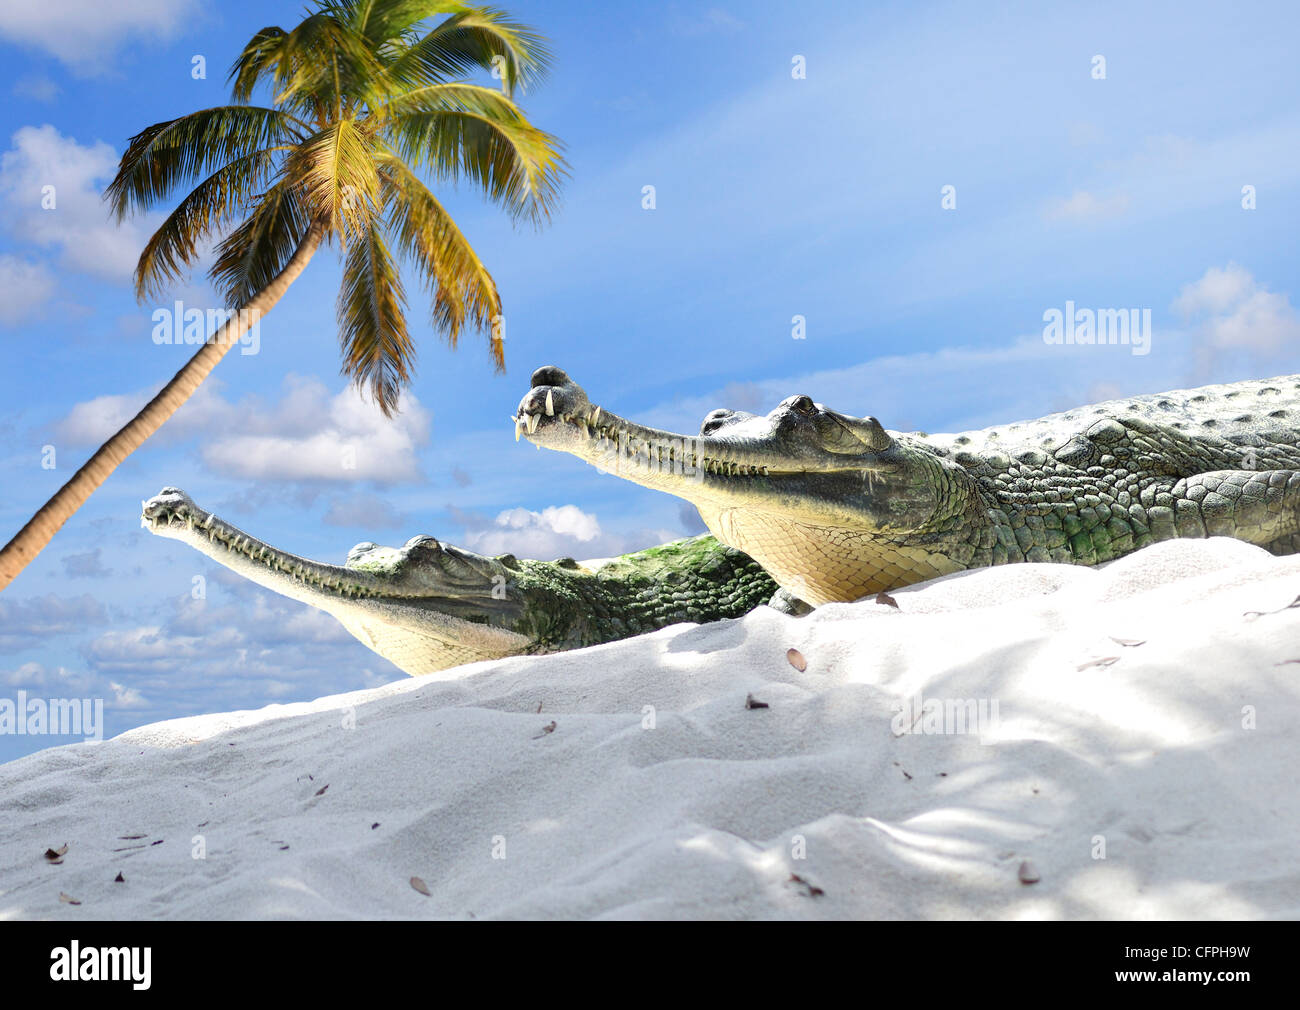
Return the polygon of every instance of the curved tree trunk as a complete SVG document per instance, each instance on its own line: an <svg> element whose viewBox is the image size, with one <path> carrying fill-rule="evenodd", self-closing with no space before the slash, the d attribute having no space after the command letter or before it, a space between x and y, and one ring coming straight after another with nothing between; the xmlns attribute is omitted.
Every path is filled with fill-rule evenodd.
<svg viewBox="0 0 1300 1010"><path fill-rule="evenodd" d="M314 222L281 272L265 287L209 337L205 343L155 397L108 441L62 486L0 552L0 590L4 589L38 554L65 523L117 467L185 403L221 359L242 337L253 320L259 319L275 306L293 281L301 274L322 241L325 229L323 224Z"/></svg>

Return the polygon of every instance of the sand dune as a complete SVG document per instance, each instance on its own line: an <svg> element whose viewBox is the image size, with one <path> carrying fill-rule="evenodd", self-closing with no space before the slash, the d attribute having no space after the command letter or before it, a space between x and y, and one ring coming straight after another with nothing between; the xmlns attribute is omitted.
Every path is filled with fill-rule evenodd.
<svg viewBox="0 0 1300 1010"><path fill-rule="evenodd" d="M1162 543L1100 569L1024 564L957 575L895 593L897 609L878 602L829 606L798 620L761 607L740 621L672 627L649 636L574 653L474 664L439 675L313 702L153 724L104 743L58 747L0 767L0 918L496 917L929 918L1219 918L1300 916L1300 795L1300 606L1300 557L1278 558L1235 540ZM55 866L42 853L67 842L68 854ZM802 673L786 657L792 647L807 660Z"/></svg>

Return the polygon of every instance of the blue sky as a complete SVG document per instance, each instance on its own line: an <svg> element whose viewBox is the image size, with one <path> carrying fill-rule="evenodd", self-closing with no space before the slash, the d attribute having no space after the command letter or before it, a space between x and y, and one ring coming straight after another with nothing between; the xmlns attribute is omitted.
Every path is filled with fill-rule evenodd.
<svg viewBox="0 0 1300 1010"><path fill-rule="evenodd" d="M160 718L308 699L401 677L324 615L245 583L187 549L138 529L139 502L170 483L269 543L335 563L359 540L398 544L421 532L488 553L591 557L647 546L703 528L683 504L514 440L508 419L536 366L560 364L599 402L625 415L690 432L717 405L765 411L795 392L907 431L978 428L1115 396L1300 371L1296 228L1300 213L1300 77L1293 46L1300 17L1291 3L1006 4L840 3L568 3L522 0L502 4L551 38L554 73L523 102L534 122L563 139L572 174L551 227L522 231L468 190L446 198L497 281L505 304L508 375L494 375L483 340L450 351L430 329L414 282L409 316L420 339L419 373L395 422L383 422L340 378L335 317L337 254L325 250L261 326L259 354L230 354L191 403L115 473L0 599L0 697L104 697L109 734ZM136 304L128 278L152 219L109 224L99 197L128 138L148 124L227 100L225 72L241 45L262 25L296 23L302 5L274 0L56 0L0 9L0 525L6 540L182 362L187 349L152 342L151 304ZM1151 310L1151 354L1120 347L1050 346L1041 338L1046 310L1081 306ZM0 736L0 761L67 738ZM201 272L174 293L190 307L216 304ZM355 471L337 466L340 445L361 447ZM45 185L55 185L56 209L40 208ZM806 319L806 339L792 339L793 317ZM643 186L655 186L655 209L642 208ZM207 79L193 79L194 56L205 57Z"/></svg>

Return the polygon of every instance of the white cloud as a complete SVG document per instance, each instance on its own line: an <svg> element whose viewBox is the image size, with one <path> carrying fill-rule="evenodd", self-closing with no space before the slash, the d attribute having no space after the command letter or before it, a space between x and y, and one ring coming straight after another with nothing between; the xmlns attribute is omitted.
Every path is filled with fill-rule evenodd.
<svg viewBox="0 0 1300 1010"><path fill-rule="evenodd" d="M121 684L115 681L110 681L109 686L113 694L112 705L117 708L123 708L142 707L147 703L139 691Z"/></svg>
<svg viewBox="0 0 1300 1010"><path fill-rule="evenodd" d="M600 535L600 527L595 515L584 512L574 505L546 507L540 513L518 507L500 512L495 523L507 530L543 529L584 542L590 542Z"/></svg>
<svg viewBox="0 0 1300 1010"><path fill-rule="evenodd" d="M1050 203L1044 212L1048 220L1089 221L1103 220L1120 216L1128 209L1129 200L1123 193L1104 197L1080 189L1067 198Z"/></svg>
<svg viewBox="0 0 1300 1010"><path fill-rule="evenodd" d="M112 706L147 710L152 719L205 711L220 711L233 705L255 707L277 700L309 698L393 680L401 675L358 643L335 620L324 613L266 591L214 565L209 576L210 599L196 601L187 595L155 602L151 612L162 620L111 628L81 646L90 673ZM25 686L19 670L14 676L16 686Z"/></svg>
<svg viewBox="0 0 1300 1010"><path fill-rule="evenodd" d="M130 420L162 387L162 382L148 388L121 394L108 394L75 404L64 417L53 424L54 436L61 442L77 446L98 446ZM222 426L239 420L245 430L257 421L239 417L241 411L255 412L272 409L251 397L239 404L225 400L220 393L224 385L219 378L209 377L151 439L155 443L173 444L196 436L208 437ZM171 375L196 348L183 345L179 348L161 347L161 353L171 355L158 371Z"/></svg>
<svg viewBox="0 0 1300 1010"><path fill-rule="evenodd" d="M41 49L56 57L77 74L94 74L106 68L115 49L127 39L164 39L172 36L197 10L196 0L113 0L107 3L102 0L59 0L55 3L32 3L8 2L0 5L0 37Z"/></svg>
<svg viewBox="0 0 1300 1010"><path fill-rule="evenodd" d="M83 671L75 671L62 666L48 667L38 662L26 662L11 671L0 673L0 681L10 687L33 692L42 692L56 696L64 696L83 693L92 688L96 680L94 676Z"/></svg>
<svg viewBox="0 0 1300 1010"><path fill-rule="evenodd" d="M75 405L66 416L55 425L55 436L61 441L77 445L99 445L124 425L148 400L151 394L132 393L104 395Z"/></svg>
<svg viewBox="0 0 1300 1010"><path fill-rule="evenodd" d="M27 662L8 672L0 672L0 682L10 688L26 691L29 695L40 694L52 697L66 697L103 698L106 707L115 709L144 707L146 701L139 691L115 681L104 678L92 671L61 666L47 666L39 662Z"/></svg>
<svg viewBox="0 0 1300 1010"><path fill-rule="evenodd" d="M1173 305L1174 310L1189 319L1203 317L1198 324L1198 334L1205 343L1216 349L1241 349L1270 352L1300 340L1300 317L1285 294L1269 291L1256 281L1247 269L1230 262L1225 268L1210 267L1198 281L1185 285Z"/></svg>
<svg viewBox="0 0 1300 1010"><path fill-rule="evenodd" d="M323 385L314 381L298 381L278 407L261 414L253 425L254 432L221 436L203 445L202 458L215 472L247 479L272 478L279 480L350 482L369 480L384 484L416 480L421 477L415 450L427 441L430 417L410 392L403 395L401 414L391 420L384 418L379 409L350 386L331 396Z"/></svg>
<svg viewBox="0 0 1300 1010"><path fill-rule="evenodd" d="M1088 146L1102 143L1105 139L1105 135L1101 128L1098 124L1087 121L1077 121L1070 124L1068 130L1069 142L1075 146Z"/></svg>
<svg viewBox="0 0 1300 1010"><path fill-rule="evenodd" d="M241 706L256 707L278 700L303 700L390 681L403 675L355 641L333 617L272 593L206 561L209 599L194 600L187 591L178 596L136 595L142 603L133 622L118 613L111 627L94 629L91 624L103 624L102 606L87 597L65 600L50 595L15 604L0 601L0 654L8 654L10 643L22 648L27 632L37 632L45 643L55 635L82 658L67 665L47 659L0 667L0 693L25 690L32 696L103 698L106 709L129 710L142 722ZM91 604L101 613L97 621L85 608ZM78 641L78 632L92 632Z"/></svg>
<svg viewBox="0 0 1300 1010"><path fill-rule="evenodd" d="M63 267L114 281L127 281L148 236L140 220L128 220L120 225L111 220L101 194L104 185L117 173L118 155L111 146L100 141L87 146L61 134L53 125L25 126L13 134L11 149L0 156L0 212L9 231L26 242L57 254ZM43 206L53 199L53 207Z"/></svg>
<svg viewBox="0 0 1300 1010"><path fill-rule="evenodd" d="M65 575L71 578L99 578L112 574L110 570L104 566L102 559L102 548L98 547L86 552L66 555L61 558L64 569Z"/></svg>
<svg viewBox="0 0 1300 1010"><path fill-rule="evenodd" d="M407 523L407 517L385 499L373 494L356 494L345 497L338 497L331 500L328 509L322 517L322 522L327 525L345 527L362 527L372 529L399 529Z"/></svg>
<svg viewBox="0 0 1300 1010"><path fill-rule="evenodd" d="M103 603L88 594L77 597L63 597L50 593L43 596L24 599L0 599L0 648L7 652L14 652L42 645L60 637L78 633L90 626L106 623L108 617Z"/></svg>
<svg viewBox="0 0 1300 1010"><path fill-rule="evenodd" d="M1086 211L1090 196L1095 210L1104 215L1106 210L1125 214L1127 226L1134 227L1160 220L1176 223L1176 217L1205 209L1223 207L1225 200L1236 206L1244 181L1256 185L1260 191L1285 189L1293 185L1300 168L1293 157L1278 157L1278 152L1293 152L1300 143L1300 122L1293 117L1283 117L1263 125L1251 124L1238 132L1193 139L1169 134L1147 137L1133 153L1101 161L1092 172L1077 208ZM1116 194L1108 198L1094 195L1101 193Z"/></svg>
<svg viewBox="0 0 1300 1010"><path fill-rule="evenodd" d="M16 97L25 98L44 103L52 102L57 98L60 92L59 86L49 78L42 75L20 78L12 87L12 92Z"/></svg>
<svg viewBox="0 0 1300 1010"><path fill-rule="evenodd" d="M0 292L4 293L0 301L0 325L13 326L25 321L35 315L51 296L54 289L54 280L46 266L5 254L0 254Z"/></svg>
<svg viewBox="0 0 1300 1010"><path fill-rule="evenodd" d="M1255 288L1255 281L1249 272L1235 263L1229 263L1226 268L1210 267L1200 280L1183 286L1179 296L1173 303L1173 309L1185 317L1204 312L1222 312L1239 302Z"/></svg>
<svg viewBox="0 0 1300 1010"><path fill-rule="evenodd" d="M701 11L693 8L687 13L674 4L670 12L669 23L674 33L686 36L697 36L717 31L732 32L742 29L745 25L729 11L719 7L711 7Z"/></svg>
<svg viewBox="0 0 1300 1010"><path fill-rule="evenodd" d="M209 379L154 437L170 444L196 437L202 438L201 457L214 472L244 479L274 479L278 481L374 482L390 484L421 479L416 450L428 441L431 417L411 392L403 395L400 415L389 420L351 385L332 395L320 381L289 375L281 401L269 404L252 395L234 403L220 395L220 384ZM98 445L121 427L162 387L157 386L127 394L104 395L75 405L54 427L55 437L72 445Z"/></svg>
<svg viewBox="0 0 1300 1010"><path fill-rule="evenodd" d="M572 504L546 507L540 512L518 507L502 511L493 519L455 509L450 510L466 526L465 547L486 555L509 553L522 557L546 560L562 557L585 559L614 556L649 547L680 537L681 533L668 530L638 530L622 533L603 531L595 515L584 511Z"/></svg>

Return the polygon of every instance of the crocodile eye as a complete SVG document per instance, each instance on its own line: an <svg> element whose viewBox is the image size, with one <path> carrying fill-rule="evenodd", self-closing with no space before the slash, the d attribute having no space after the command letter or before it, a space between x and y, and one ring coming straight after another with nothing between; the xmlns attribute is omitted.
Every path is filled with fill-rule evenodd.
<svg viewBox="0 0 1300 1010"><path fill-rule="evenodd" d="M809 416L815 413L815 404L808 395L800 395L793 398L790 403L791 409L802 415Z"/></svg>

